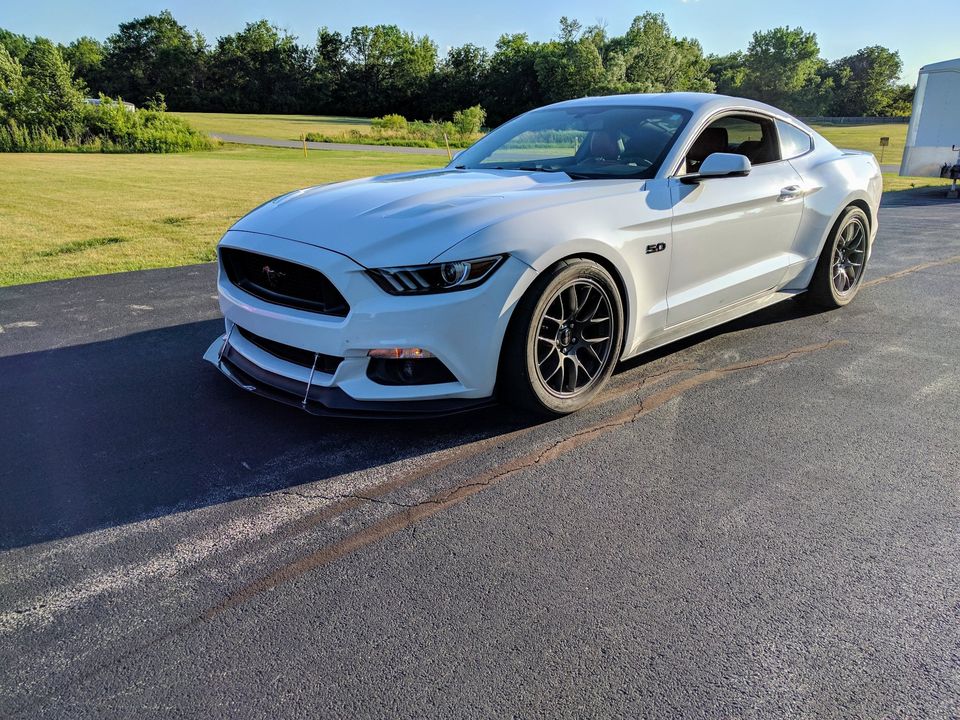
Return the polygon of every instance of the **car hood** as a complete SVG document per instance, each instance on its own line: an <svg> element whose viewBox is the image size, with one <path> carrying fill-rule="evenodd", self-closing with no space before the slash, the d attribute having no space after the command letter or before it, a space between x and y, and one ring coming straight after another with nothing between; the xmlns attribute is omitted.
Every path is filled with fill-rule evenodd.
<svg viewBox="0 0 960 720"><path fill-rule="evenodd" d="M503 219L546 206L583 201L597 196L623 191L624 180L574 181L562 173L441 169L369 178L298 190L269 201L239 220L231 229L281 237L341 253L368 268L427 263L470 235Z"/></svg>

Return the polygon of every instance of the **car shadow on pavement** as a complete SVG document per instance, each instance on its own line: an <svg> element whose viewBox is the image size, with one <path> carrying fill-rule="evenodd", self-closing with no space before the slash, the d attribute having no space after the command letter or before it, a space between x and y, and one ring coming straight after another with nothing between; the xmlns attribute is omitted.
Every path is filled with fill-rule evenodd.
<svg viewBox="0 0 960 720"><path fill-rule="evenodd" d="M322 418L242 392L201 358L202 352L222 328L222 320L214 319L135 333L115 339L0 358L0 392L6 411L0 420L0 483L4 497L0 507L0 551L316 482L497 436L543 421L504 406L438 419L375 421ZM799 318L811 313L801 303L787 301L619 364L617 373L625 373L720 335Z"/></svg>
<svg viewBox="0 0 960 720"><path fill-rule="evenodd" d="M223 327L220 319L144 331L111 340L0 358L0 393L6 409L0 421L0 483L5 497L0 505L0 549L9 549L290 487L385 464L507 432L532 421L497 408L435 420L376 422L321 418L242 392L201 359L202 352Z"/></svg>
<svg viewBox="0 0 960 720"><path fill-rule="evenodd" d="M881 202L881 208L900 207L908 207L953 204L960 202L956 199L951 199L947 197L948 186L935 186L914 188L892 191L884 191Z"/></svg>

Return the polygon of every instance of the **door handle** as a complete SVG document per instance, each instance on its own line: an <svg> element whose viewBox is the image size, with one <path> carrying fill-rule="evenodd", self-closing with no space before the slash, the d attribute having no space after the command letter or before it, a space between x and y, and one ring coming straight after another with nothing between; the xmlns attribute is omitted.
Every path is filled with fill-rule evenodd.
<svg viewBox="0 0 960 720"><path fill-rule="evenodd" d="M781 189L779 194L778 201L786 201L798 198L803 196L804 192L803 188L797 185L791 185Z"/></svg>

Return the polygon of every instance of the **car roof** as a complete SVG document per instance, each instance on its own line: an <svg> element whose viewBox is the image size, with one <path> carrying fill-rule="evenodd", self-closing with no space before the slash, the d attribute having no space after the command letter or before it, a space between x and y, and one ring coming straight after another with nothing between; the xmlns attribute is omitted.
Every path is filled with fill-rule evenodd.
<svg viewBox="0 0 960 720"><path fill-rule="evenodd" d="M621 106L628 105L669 107L691 111L697 114L704 112L712 112L726 108L753 109L776 115L790 117L787 113L767 104L749 99L709 93L687 92L628 94L588 97L564 101L547 106L551 108L560 108L586 106Z"/></svg>

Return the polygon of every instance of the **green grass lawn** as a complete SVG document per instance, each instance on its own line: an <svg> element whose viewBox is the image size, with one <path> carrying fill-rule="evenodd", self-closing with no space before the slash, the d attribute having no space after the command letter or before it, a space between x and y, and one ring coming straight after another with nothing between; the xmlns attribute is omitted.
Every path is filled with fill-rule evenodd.
<svg viewBox="0 0 960 720"><path fill-rule="evenodd" d="M2 154L0 180L0 286L84 275L169 266L212 260L216 241L237 218L266 200L295 188L346 179L444 165L445 157L344 152L311 152L307 158L295 150L230 146L217 151L166 155L50 154Z"/></svg>
<svg viewBox="0 0 960 720"><path fill-rule="evenodd" d="M888 147L884 148L882 160L883 164L889 164L900 165L904 148L907 129L907 123L893 124L861 125L857 126L843 125L817 125L811 126L837 147L868 151L874 153L879 160L881 155L880 138L885 135L890 138Z"/></svg>
<svg viewBox="0 0 960 720"><path fill-rule="evenodd" d="M883 173L883 186L885 192L895 192L932 187L947 187L951 181L946 179L922 177L902 177L894 173Z"/></svg>
<svg viewBox="0 0 960 720"><path fill-rule="evenodd" d="M239 216L266 200L294 188L364 176L441 166L447 161L444 157L351 152L310 152L307 158L293 150L229 145L211 152L159 155L43 154L7 154L1 156L4 170L0 175L0 286L91 274L180 265L212 260L217 239ZM204 118L195 125L212 128L223 124L218 118L228 118L236 125L217 129L244 134L291 136L290 126L319 119L305 116L257 116L186 114ZM903 125L818 128L840 146L871 150L882 132L890 135L892 152L883 161L898 163L907 126ZM904 178L885 173L883 182L888 192L949 184L934 178ZM361 119L325 118L341 128Z"/></svg>
<svg viewBox="0 0 960 720"><path fill-rule="evenodd" d="M370 130L370 119L333 116L247 114L176 112L171 114L185 119L196 128L207 133L214 132L290 140L299 138L302 133L342 134L355 130L366 132Z"/></svg>
<svg viewBox="0 0 960 720"><path fill-rule="evenodd" d="M330 116L247 114L223 113L184 113L171 113L187 120L196 128L205 132L218 132L290 140L299 138L302 133L315 133L331 136L346 134L355 129L366 133L370 128L370 119ZM905 124L853 125L815 125L815 129L839 147L871 151L879 157L880 153L880 136L890 136L890 145L884 150L883 164L900 164L907 128Z"/></svg>

